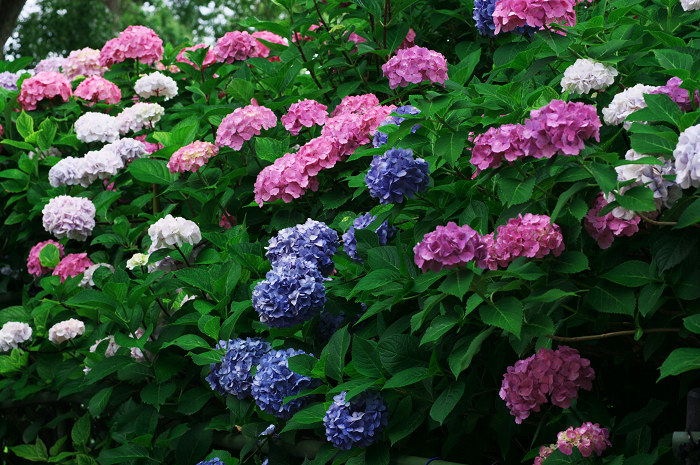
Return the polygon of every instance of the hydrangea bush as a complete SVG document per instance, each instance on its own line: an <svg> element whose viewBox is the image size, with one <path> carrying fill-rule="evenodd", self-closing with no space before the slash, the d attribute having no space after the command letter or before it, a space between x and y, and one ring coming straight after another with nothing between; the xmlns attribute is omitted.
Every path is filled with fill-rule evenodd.
<svg viewBox="0 0 700 465"><path fill-rule="evenodd" d="M134 24L100 47L71 51L65 59L20 58L0 65L0 406L9 426L0 430L0 444L7 463L112 464L352 464L425 463L438 456L448 463L673 463L671 432L683 430L686 392L696 383L700 344L700 92L698 2L669 0L505 0L476 2L279 0L280 21L241 20L241 27L205 44L165 44L154 30Z"/></svg>

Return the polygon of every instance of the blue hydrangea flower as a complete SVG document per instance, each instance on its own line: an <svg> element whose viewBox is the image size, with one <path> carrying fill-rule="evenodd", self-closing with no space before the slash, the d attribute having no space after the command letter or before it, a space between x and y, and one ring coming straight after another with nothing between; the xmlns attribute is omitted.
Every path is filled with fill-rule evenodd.
<svg viewBox="0 0 700 465"><path fill-rule="evenodd" d="M380 147L386 144L388 140L388 134L376 131L373 140L373 146L376 148ZM410 105L404 105L394 110L394 113L403 114L416 115L420 113L420 110ZM384 121L380 123L379 127L390 124L393 124L399 126L406 118L395 116L388 116ZM420 126L418 123L411 128L411 133L415 133Z"/></svg>
<svg viewBox="0 0 700 465"><path fill-rule="evenodd" d="M219 348L227 349L220 363L211 364L210 373L206 378L212 389L223 395L234 395L241 399L251 395L252 379L251 368L257 365L264 354L270 351L271 347L269 343L258 338L239 339L219 342Z"/></svg>
<svg viewBox="0 0 700 465"><path fill-rule="evenodd" d="M320 313L317 331L318 339L323 342L328 342L332 336L338 329L344 321L346 315L342 313L338 315L333 314L326 311Z"/></svg>
<svg viewBox="0 0 700 465"><path fill-rule="evenodd" d="M335 266L332 258L337 251L339 244L338 233L323 223L308 218L305 223L281 230L276 237L270 239L266 254L267 258L274 267L284 257L290 256L300 258L310 262L318 267L323 276L329 276Z"/></svg>
<svg viewBox="0 0 700 465"><path fill-rule="evenodd" d="M374 391L367 391L360 395L352 398L350 402L346 401L346 391L334 397L334 403L329 407L323 420L325 428L327 440L340 450L348 450L354 447L366 447L373 443L379 436L383 427L387 425L387 408L379 394Z"/></svg>
<svg viewBox="0 0 700 465"><path fill-rule="evenodd" d="M286 350L274 350L262 357L253 380L252 393L254 399L260 409L279 418L287 419L303 407L308 400L306 396L294 399L285 404L283 398L296 395L304 390L312 388L316 385L316 381L306 376L300 375L291 371L288 366L288 358L305 353L303 350L288 349Z"/></svg>
<svg viewBox="0 0 700 465"><path fill-rule="evenodd" d="M217 457L213 458L208 460L201 461L196 465L227 465Z"/></svg>
<svg viewBox="0 0 700 465"><path fill-rule="evenodd" d="M429 164L421 158L414 159L412 149L391 148L382 155L375 155L365 178L371 196L378 199L380 204L399 203L403 202L404 197L413 198L414 194L427 188L429 181Z"/></svg>
<svg viewBox="0 0 700 465"><path fill-rule="evenodd" d="M266 279L257 284L252 295L253 308L259 313L261 322L273 327L290 327L298 323L310 320L323 309L326 301L324 279L314 264L300 258L292 257L283 257L275 263L273 269L266 274Z"/></svg>
<svg viewBox="0 0 700 465"><path fill-rule="evenodd" d="M357 241L355 235L355 230L368 228L367 227L377 218L369 213L365 213L354 220L347 232L342 235L342 238L345 252L353 259L359 261L363 261L357 254L356 247ZM393 228L390 228L387 221L384 221L375 231L378 236L380 245L385 245L390 237L393 236Z"/></svg>
<svg viewBox="0 0 700 465"><path fill-rule="evenodd" d="M495 9L496 0L474 0L473 17L476 23L476 27L480 34L489 37L494 37L495 33L495 24L493 18L493 13Z"/></svg>

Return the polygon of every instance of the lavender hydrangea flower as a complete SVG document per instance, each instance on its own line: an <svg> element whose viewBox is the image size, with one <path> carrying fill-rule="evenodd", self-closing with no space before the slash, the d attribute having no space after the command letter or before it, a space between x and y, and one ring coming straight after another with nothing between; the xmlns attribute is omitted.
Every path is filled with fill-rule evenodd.
<svg viewBox="0 0 700 465"><path fill-rule="evenodd" d="M333 255L337 252L339 242L338 233L323 223L308 218L305 223L281 230L276 237L270 239L266 254L266 257L274 267L283 258L288 256L301 258L317 266L323 276L328 276L334 269Z"/></svg>
<svg viewBox="0 0 700 465"><path fill-rule="evenodd" d="M355 235L355 230L368 228L367 227L377 218L369 213L365 213L354 220L352 225L342 237L345 251L351 258L358 261L363 261L357 254L356 247L357 241ZM386 245L388 240L393 234L393 228L390 228L387 221L385 221L374 231L378 234L379 241L380 246Z"/></svg>
<svg viewBox="0 0 700 465"><path fill-rule="evenodd" d="M388 138L388 134L383 133L380 131L376 131L373 138L373 146L377 148L387 144ZM405 105L395 109L393 113L401 114L416 115L420 113L420 110L410 105ZM406 118L395 116L388 116L379 126L379 127L390 124L393 124L399 126ZM415 133L420 126L418 123L411 128L411 133Z"/></svg>
<svg viewBox="0 0 700 465"><path fill-rule="evenodd" d="M495 9L496 0L474 0L473 19L475 20L477 29L481 35L489 37L494 37L495 33L495 24L493 18L493 13Z"/></svg>
<svg viewBox="0 0 700 465"><path fill-rule="evenodd" d="M13 91L18 90L17 83L18 78L18 74L6 71L0 73L0 86L8 90Z"/></svg>
<svg viewBox="0 0 700 465"><path fill-rule="evenodd" d="M691 187L700 187L700 124L689 128L681 133L676 147L673 154L675 161L676 181L684 190Z"/></svg>
<svg viewBox="0 0 700 465"><path fill-rule="evenodd" d="M329 407L323 420L328 441L341 450L348 450L354 447L364 448L373 443L387 424L387 407L379 394L373 391L366 392L359 396L355 397L348 402L346 398L347 393L344 391L334 397L334 403Z"/></svg>
<svg viewBox="0 0 700 465"><path fill-rule="evenodd" d="M427 187L429 182L429 164L421 158L415 159L411 149L392 148L381 155L375 155L365 178L371 196L378 199L381 205L393 203L402 203L405 197L412 198L418 192L424 191Z"/></svg>
<svg viewBox="0 0 700 465"><path fill-rule="evenodd" d="M301 350L288 349L271 351L262 357L253 380L252 395L260 409L279 418L287 419L303 407L308 400L308 397L300 397L285 403L283 398L296 395L302 391L313 387L316 383L311 378L292 372L288 366L288 358L305 353Z"/></svg>
<svg viewBox="0 0 700 465"><path fill-rule="evenodd" d="M227 341L220 341L219 346L227 350L219 363L211 364L210 373L206 378L213 390L223 395L234 395L240 399L251 395L252 381L253 377L250 369L257 365L265 354L271 350L270 344L258 338L239 339Z"/></svg>
<svg viewBox="0 0 700 465"><path fill-rule="evenodd" d="M105 145L103 149L109 150L117 154L125 163L130 160L141 157L147 154L146 145L141 141L131 138L121 138L115 142Z"/></svg>
<svg viewBox="0 0 700 465"><path fill-rule="evenodd" d="M253 292L252 299L254 309L259 313L261 322L273 327L290 327L298 323L310 320L323 309L326 300L325 295L324 278L314 264L298 257L283 257L266 275L266 279L257 284Z"/></svg>
<svg viewBox="0 0 700 465"><path fill-rule="evenodd" d="M65 237L82 241L85 241L90 234L95 225L95 217L96 211L93 203L88 199L63 195L51 199L47 205L42 209L43 219L43 225L46 231L52 234L59 239Z"/></svg>
<svg viewBox="0 0 700 465"><path fill-rule="evenodd" d="M51 167L48 174L49 184L53 187L76 185L79 184L85 170L84 166L85 162L83 158L70 157L66 157Z"/></svg>

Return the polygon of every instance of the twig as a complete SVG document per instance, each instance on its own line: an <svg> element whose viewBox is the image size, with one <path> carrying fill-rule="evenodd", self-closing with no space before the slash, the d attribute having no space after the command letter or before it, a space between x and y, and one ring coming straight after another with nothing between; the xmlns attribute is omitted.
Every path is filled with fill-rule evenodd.
<svg viewBox="0 0 700 465"><path fill-rule="evenodd" d="M635 334L638 330L625 330L623 331L619 331L600 334L574 337L567 337L551 335L546 335L546 337L556 341L565 342L576 342L594 340L604 339L612 337L631 335ZM643 330L643 333L664 333L679 332L680 328L654 328Z"/></svg>

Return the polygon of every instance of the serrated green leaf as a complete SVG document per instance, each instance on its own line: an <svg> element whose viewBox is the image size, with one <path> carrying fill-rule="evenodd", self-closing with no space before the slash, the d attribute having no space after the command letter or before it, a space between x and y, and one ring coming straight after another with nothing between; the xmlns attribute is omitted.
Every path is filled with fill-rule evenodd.
<svg viewBox="0 0 700 465"><path fill-rule="evenodd" d="M677 348L669 355L660 368L660 376L657 381L669 376L676 376L680 374L691 370L700 369L700 349L694 348Z"/></svg>
<svg viewBox="0 0 700 465"><path fill-rule="evenodd" d="M463 382L456 382L450 384L440 395L434 403L430 411L430 417L439 423L442 424L447 417L452 411L462 397L466 386Z"/></svg>
<svg viewBox="0 0 700 465"><path fill-rule="evenodd" d="M479 306L479 313L482 320L485 324L495 326L513 334L519 338L522 327L523 309L521 302L517 299L513 297L505 297L491 304L489 303Z"/></svg>

